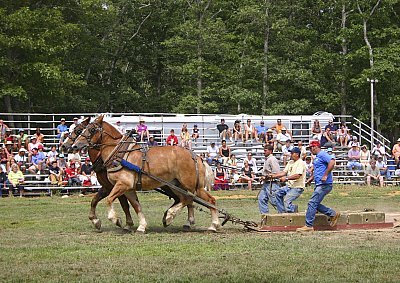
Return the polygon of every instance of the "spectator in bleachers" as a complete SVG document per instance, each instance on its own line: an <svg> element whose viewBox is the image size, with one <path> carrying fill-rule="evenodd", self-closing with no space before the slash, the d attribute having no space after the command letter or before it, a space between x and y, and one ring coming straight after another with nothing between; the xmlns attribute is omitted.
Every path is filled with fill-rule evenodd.
<svg viewBox="0 0 400 283"><path fill-rule="evenodd" d="M242 131L241 122L240 120L236 120L234 123L233 130L233 135L235 143L238 141L243 141L243 136Z"/></svg>
<svg viewBox="0 0 400 283"><path fill-rule="evenodd" d="M139 119L139 123L136 127L136 131L138 135L138 141L143 142L147 140L150 135L149 132L147 125L145 125L145 122L143 118L141 118Z"/></svg>
<svg viewBox="0 0 400 283"><path fill-rule="evenodd" d="M267 128L263 120L261 120L260 123L260 125L256 126L256 130L257 136L258 141L262 143L265 143Z"/></svg>
<svg viewBox="0 0 400 283"><path fill-rule="evenodd" d="M287 130L287 127L282 123L281 119L277 119L277 123L272 127L271 128L273 131L274 129L276 133L279 134L281 133L283 129Z"/></svg>
<svg viewBox="0 0 400 283"><path fill-rule="evenodd" d="M191 150L192 146L191 141L191 137L189 132L187 128L187 124L185 122L182 127L180 135L181 141L181 146L190 150Z"/></svg>
<svg viewBox="0 0 400 283"><path fill-rule="evenodd" d="M121 132L119 133L125 134L126 132L126 131L125 127L121 125L121 121L117 121L116 124L116 128Z"/></svg>
<svg viewBox="0 0 400 283"><path fill-rule="evenodd" d="M321 146L324 147L331 147L333 148L336 144L332 133L329 127L324 131L323 132L320 141Z"/></svg>
<svg viewBox="0 0 400 283"><path fill-rule="evenodd" d="M247 183L248 185L248 190L252 190L252 184L255 180L255 174L251 166L249 166L249 162L246 158L244 161L244 166L241 170L241 176L240 174L241 182L243 183Z"/></svg>
<svg viewBox="0 0 400 283"><path fill-rule="evenodd" d="M303 141L299 140L297 144L297 147L300 149L301 153L301 159L304 160L305 160L307 153L306 147L303 145Z"/></svg>
<svg viewBox="0 0 400 283"><path fill-rule="evenodd" d="M59 153L58 152L56 148L57 147L53 145L52 147L51 145L51 150L45 155L47 155L47 159L48 165L54 161L57 161Z"/></svg>
<svg viewBox="0 0 400 283"><path fill-rule="evenodd" d="M70 162L69 166L66 168L65 172L66 178L68 182L68 186L81 186L82 184L80 180L79 179L79 171L76 167L74 162Z"/></svg>
<svg viewBox="0 0 400 283"><path fill-rule="evenodd" d="M10 128L4 123L4 122L1 118L0 121L0 143L5 143L5 138L6 130Z"/></svg>
<svg viewBox="0 0 400 283"><path fill-rule="evenodd" d="M359 144L358 141L358 140L357 136L352 136L352 137L348 145L349 150L351 148L352 148L353 143Z"/></svg>
<svg viewBox="0 0 400 283"><path fill-rule="evenodd" d="M60 139L62 138L60 137L62 137L64 133L68 133L68 127L65 122L65 118L61 118L60 124L57 127L57 138Z"/></svg>
<svg viewBox="0 0 400 283"><path fill-rule="evenodd" d="M334 153L333 154L333 150L332 147L328 147L330 148L327 148L327 152L332 158L336 159L336 157Z"/></svg>
<svg viewBox="0 0 400 283"><path fill-rule="evenodd" d="M228 182L227 173L225 169L221 167L221 163L220 162L216 162L216 166L214 174L214 185L213 189L216 190L227 190L228 188Z"/></svg>
<svg viewBox="0 0 400 283"><path fill-rule="evenodd" d="M332 139L335 141L337 133L338 127L334 124L332 118L325 127L325 131L327 131L329 128L331 135L332 133Z"/></svg>
<svg viewBox="0 0 400 283"><path fill-rule="evenodd" d="M252 124L250 119L247 119L247 123L244 126L245 136L244 141L246 141L256 139L257 135L256 136L256 131L254 125Z"/></svg>
<svg viewBox="0 0 400 283"><path fill-rule="evenodd" d="M371 157L370 152L365 144L361 146L360 157L360 162L364 170L370 163Z"/></svg>
<svg viewBox="0 0 400 283"><path fill-rule="evenodd" d="M286 186L280 188L276 195L277 204L277 208L278 212L282 212L293 213L298 212L298 206L293 204L293 201L297 199L303 192L305 187L306 179L306 166L304 162L301 158L301 150L297 147L293 147L290 151L291 155L291 159L285 167L284 170L274 174L270 177L275 178L280 178L280 182L287 182Z"/></svg>
<svg viewBox="0 0 400 283"><path fill-rule="evenodd" d="M24 180L24 176L17 164L13 164L11 168L11 170L8 174L8 179L10 184L9 188L9 192L10 196L13 194L14 194L18 195L23 188Z"/></svg>
<svg viewBox="0 0 400 283"><path fill-rule="evenodd" d="M7 141L5 145L5 147L7 151L9 154L13 154L14 150L14 145L12 141Z"/></svg>
<svg viewBox="0 0 400 283"><path fill-rule="evenodd" d="M386 163L383 158L383 156L378 156L376 163L376 165L379 169L381 176L382 176L388 179L391 179L391 176Z"/></svg>
<svg viewBox="0 0 400 283"><path fill-rule="evenodd" d="M30 156L31 156L33 152L31 151L35 148L37 149L39 145L43 145L42 146L44 145L38 142L36 137L34 136L33 135L30 139L30 143L28 145L28 152Z"/></svg>
<svg viewBox="0 0 400 283"><path fill-rule="evenodd" d="M247 156L245 160L246 161L247 161L249 165L252 169L252 171L256 174L258 171L256 159L254 158L252 152L248 151L250 152L247 152Z"/></svg>
<svg viewBox="0 0 400 283"><path fill-rule="evenodd" d="M276 149L276 141L274 136L273 131L272 129L269 129L266 131L265 144L270 145L274 147L274 152Z"/></svg>
<svg viewBox="0 0 400 283"><path fill-rule="evenodd" d="M41 148L41 152L39 152L39 148L33 148L32 152L31 161L31 165L28 169L29 172L33 174L41 174L41 170L45 169L44 168L45 161L46 157L42 150L44 148L40 147Z"/></svg>
<svg viewBox="0 0 400 283"><path fill-rule="evenodd" d="M28 136L25 132L24 129L20 128L18 131L17 139L18 143L18 148L25 147L23 148L28 148L29 141Z"/></svg>
<svg viewBox="0 0 400 283"><path fill-rule="evenodd" d="M281 132L277 134L276 139L276 150L281 151L282 151L283 144L284 145L285 145L287 140L291 140L292 138L290 134L288 133L286 128L284 127L282 127L281 130Z"/></svg>
<svg viewBox="0 0 400 283"><path fill-rule="evenodd" d="M74 148L73 152L68 154L67 158L69 162L73 162L74 163L79 162L80 165L81 160L81 156L79 150L75 149Z"/></svg>
<svg viewBox="0 0 400 283"><path fill-rule="evenodd" d="M291 151L293 148L292 142L289 138L282 147L282 152L281 159L283 162L283 166L286 166L287 161L291 158Z"/></svg>
<svg viewBox="0 0 400 283"><path fill-rule="evenodd" d="M369 186L371 185L371 181L378 182L379 182L380 187L383 187L384 183L384 181L383 176L381 176L379 168L376 166L376 162L375 160L371 160L369 165L367 165L365 172L367 184Z"/></svg>
<svg viewBox="0 0 400 283"><path fill-rule="evenodd" d="M9 185L10 185L7 177L7 173L4 171L3 170L1 166L0 167L0 198L1 198L4 191L4 193L6 192Z"/></svg>
<svg viewBox="0 0 400 283"><path fill-rule="evenodd" d="M25 167L26 169L26 163L28 162L28 158L26 154L26 152L27 152L25 148L21 147L18 152L14 157L14 159L21 169L22 171Z"/></svg>
<svg viewBox="0 0 400 283"><path fill-rule="evenodd" d="M355 176L357 175L357 172L353 171L354 170L360 171L362 168L362 166L360 162L360 151L358 148L358 144L354 143L353 142L352 147L348 152L348 159L347 168L350 172L351 170L354 177Z"/></svg>
<svg viewBox="0 0 400 283"><path fill-rule="evenodd" d="M210 166L211 164L216 162L219 161L219 149L216 145L215 142L210 142L212 143L208 146L207 147L206 151L207 151L206 155L207 157L207 161Z"/></svg>
<svg viewBox="0 0 400 283"><path fill-rule="evenodd" d="M237 166L237 161L236 156L235 154L231 154L231 155L227 162L227 166L234 167L236 168Z"/></svg>
<svg viewBox="0 0 400 283"><path fill-rule="evenodd" d="M314 169L311 156L307 156L305 159L306 171L306 185L310 185L313 179L313 169Z"/></svg>
<svg viewBox="0 0 400 283"><path fill-rule="evenodd" d="M343 121L342 120L340 127L337 132L337 140L341 147L346 147L348 143L349 136L349 132L345 122Z"/></svg>
<svg viewBox="0 0 400 283"><path fill-rule="evenodd" d="M69 129L69 133L72 133L75 128L79 123L79 119L78 117L74 117L73 119L73 123L70 125Z"/></svg>
<svg viewBox="0 0 400 283"><path fill-rule="evenodd" d="M153 147L158 146L158 142L154 139L154 136L150 135L149 138L148 142L147 140L147 144L149 147Z"/></svg>
<svg viewBox="0 0 400 283"><path fill-rule="evenodd" d="M87 183L89 182L90 185L96 185L100 184L98 183L96 174L93 169L93 167L90 161L90 159L88 156L85 160L84 164L82 164L79 177L84 186L86 182Z"/></svg>
<svg viewBox="0 0 400 283"><path fill-rule="evenodd" d="M170 130L170 134L167 138L166 141L166 145L173 146L179 145L178 144L178 138L175 136L174 129L172 129Z"/></svg>
<svg viewBox="0 0 400 283"><path fill-rule="evenodd" d="M1 147L0 150L0 165L3 169L4 172L8 171L7 170L7 163L9 163L10 157L10 155L5 147Z"/></svg>
<svg viewBox="0 0 400 283"><path fill-rule="evenodd" d="M230 159L231 153L231 148L228 146L227 145L226 140L222 140L221 148L220 146L219 149L219 155L221 158L221 162L224 164L222 165L227 165L228 160Z"/></svg>
<svg viewBox="0 0 400 283"><path fill-rule="evenodd" d="M321 128L319 120L314 120L313 125L311 129L312 135L312 139L320 141L322 134L322 128Z"/></svg>
<svg viewBox="0 0 400 283"><path fill-rule="evenodd" d="M191 136L192 140L195 144L196 146L197 144L197 140L199 137L199 130L197 124L194 124L192 131L192 135Z"/></svg>
<svg viewBox="0 0 400 283"><path fill-rule="evenodd" d="M45 134L41 133L41 129L40 128L36 128L35 133L33 136L37 138L37 142L42 143L40 144L44 144L44 135Z"/></svg>
<svg viewBox="0 0 400 283"><path fill-rule="evenodd" d="M63 170L64 173L65 171L68 166L67 160L66 159L63 153L60 153L59 155L58 166L61 167L59 168Z"/></svg>
<svg viewBox="0 0 400 283"><path fill-rule="evenodd" d="M237 159L235 154L231 154L231 156L227 163L227 166L229 166L228 172L229 174L229 178L230 178L232 183L234 183L238 181L240 177L237 171L237 165L238 167Z"/></svg>
<svg viewBox="0 0 400 283"><path fill-rule="evenodd" d="M400 177L400 161L398 161L396 165L395 173L393 174L397 177Z"/></svg>
<svg viewBox="0 0 400 283"><path fill-rule="evenodd" d="M14 138L12 134L12 130L9 128L7 128L4 136L4 143L7 143L8 141L13 142L13 138Z"/></svg>
<svg viewBox="0 0 400 283"><path fill-rule="evenodd" d="M225 119L221 119L221 123L216 126L219 133L219 136L221 140L227 140L229 138L232 142L232 134L229 128L229 126L225 123Z"/></svg>
<svg viewBox="0 0 400 283"><path fill-rule="evenodd" d="M50 163L49 170L49 176L51 184L54 185L62 186L63 184L63 173L61 169L58 165L56 160L54 160Z"/></svg>
<svg viewBox="0 0 400 283"><path fill-rule="evenodd" d="M397 141L397 143L393 146L392 151L392 153L395 159L396 165L399 162L400 158L400 138L398 138Z"/></svg>
<svg viewBox="0 0 400 283"><path fill-rule="evenodd" d="M371 152L371 156L372 156L377 160L378 157L382 157L384 161L386 158L386 153L385 149L379 141L375 141L375 145Z"/></svg>

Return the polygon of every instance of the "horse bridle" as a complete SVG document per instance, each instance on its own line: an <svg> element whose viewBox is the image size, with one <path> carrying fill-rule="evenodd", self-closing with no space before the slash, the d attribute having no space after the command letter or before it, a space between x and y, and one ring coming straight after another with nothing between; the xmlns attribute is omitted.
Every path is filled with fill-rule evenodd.
<svg viewBox="0 0 400 283"><path fill-rule="evenodd" d="M95 122L93 122L88 125L85 130L82 131L80 135L81 136L85 138L88 144L88 147L98 147L102 145L100 145L91 141L92 137L98 132L102 133L101 134L100 140L101 138L103 133L103 129L101 125L99 123ZM89 133L86 133L87 132Z"/></svg>

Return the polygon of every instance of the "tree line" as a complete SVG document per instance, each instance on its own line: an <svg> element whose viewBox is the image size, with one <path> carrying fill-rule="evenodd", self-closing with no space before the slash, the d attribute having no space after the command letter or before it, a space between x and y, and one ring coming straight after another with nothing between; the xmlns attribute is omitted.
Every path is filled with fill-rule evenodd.
<svg viewBox="0 0 400 283"><path fill-rule="evenodd" d="M5 0L0 2L0 92L2 112L150 112L275 114L310 114L321 110L339 114L353 115L367 122L370 118L370 84L366 79L376 79L375 122L379 130L393 139L399 135L400 77L400 0L234 0L228 1L208 0Z"/></svg>

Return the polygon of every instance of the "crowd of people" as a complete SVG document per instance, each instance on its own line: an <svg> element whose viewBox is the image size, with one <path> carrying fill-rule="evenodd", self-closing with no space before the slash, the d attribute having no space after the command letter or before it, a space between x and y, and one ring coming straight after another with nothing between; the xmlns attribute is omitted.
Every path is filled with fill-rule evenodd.
<svg viewBox="0 0 400 283"><path fill-rule="evenodd" d="M95 173L88 158L84 158L78 151L67 154L60 153L58 149L70 132L81 122L76 116L69 127L63 117L56 129L59 144L46 147L44 135L38 127L34 134L29 137L24 129L20 129L15 133L0 119L0 185L3 191L13 192L23 188L25 174L37 175L38 180L46 173L52 185L65 186L98 185ZM216 126L218 133L219 139L211 141L201 156L209 165L215 165L215 189L229 189L229 183L245 183L250 190L255 182L262 183L261 170L257 166L257 162L251 151L247 152L246 157L238 159L230 147L239 143L253 142L265 145L265 152L278 153L280 163L286 171L279 173L275 172L274 178L283 178L289 170L286 166L291 166L294 161L293 153L297 154L304 165L305 171L305 184L310 184L313 171L314 154L308 155L302 140L294 141L290 130L283 124L281 119L277 119L276 124L268 128L262 119L257 126L249 119L244 122L235 120L232 130L223 118ZM365 175L367 184L377 183L382 186L385 178L390 179L392 174L400 175L400 138L391 152L387 153L384 147L378 140L372 150L368 149L367 145L360 145L357 136L352 135L345 122L341 122L339 127L331 120L323 128L318 120L314 120L311 130L311 141L318 141L319 145L331 158L335 159L333 149L348 149L347 156L348 161L346 167L354 175L358 175L361 171ZM200 131L196 123L190 131L185 122L177 135L173 128L163 144L173 146L181 146L191 150L196 146L200 137ZM145 144L150 147L159 146L145 122L141 117L135 129L137 141ZM283 190L279 193L289 199L296 195L293 191ZM116 128L126 134L126 129L117 120ZM391 155L395 161L390 161ZM266 154L263 159L268 159ZM22 178L18 172L22 172ZM281 202L278 206L282 208Z"/></svg>
<svg viewBox="0 0 400 283"><path fill-rule="evenodd" d="M63 117L57 127L57 144L52 143L47 146L45 141L45 137L40 128L36 129L34 134L29 137L24 128L18 129L17 133L13 133L12 129L5 124L3 120L0 120L0 195L19 195L26 182L27 175L33 176L38 181L47 178L49 182L53 185L62 187L67 186L84 186L99 185L96 176L89 158L83 158L78 150L68 154L59 152L59 147L68 134L74 129L79 122L79 118L74 118L73 123L68 127Z"/></svg>

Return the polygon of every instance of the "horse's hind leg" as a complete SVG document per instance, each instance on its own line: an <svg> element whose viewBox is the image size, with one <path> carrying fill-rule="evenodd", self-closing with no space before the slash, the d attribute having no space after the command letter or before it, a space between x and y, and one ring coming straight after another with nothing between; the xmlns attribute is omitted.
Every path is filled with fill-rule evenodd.
<svg viewBox="0 0 400 283"><path fill-rule="evenodd" d="M134 208L137 215L139 219L139 225L136 231L138 232L145 233L147 225L144 215L142 211L141 206L138 200L137 195L135 191L127 191L125 194L131 204Z"/></svg>
<svg viewBox="0 0 400 283"><path fill-rule="evenodd" d="M220 222L218 217L218 213L216 209L210 209L212 220L211 226L207 229L210 231L216 232L219 227L220 229ZM203 189L199 189L198 191L197 189L197 196L210 203L211 204L215 205L216 203L215 198L213 197L207 192Z"/></svg>
<svg viewBox="0 0 400 283"><path fill-rule="evenodd" d="M116 211L114 210L113 203L117 197L118 197L127 192L127 191L130 186L126 184L125 185L122 181L118 181L114 186L107 198L106 203L108 210L108 218L111 222L120 227L122 227L122 223L120 218L117 215Z"/></svg>
<svg viewBox="0 0 400 283"><path fill-rule="evenodd" d="M163 223L165 227L170 225L175 217L182 208L189 205L191 208L188 207L189 219L191 214L194 223L194 213L193 206L191 206L192 202L192 200L183 196L179 194L176 195L180 198L178 203L173 205L168 209L164 218L164 222Z"/></svg>
<svg viewBox="0 0 400 283"><path fill-rule="evenodd" d="M194 213L194 209L193 202L192 202L187 205L188 212L188 216L187 221L183 226L184 229L186 230L190 230L195 223Z"/></svg>
<svg viewBox="0 0 400 283"><path fill-rule="evenodd" d="M118 197L120 204L125 214L126 220L126 224L124 228L126 230L131 231L133 226L134 226L134 223L130 212L129 205L127 198L125 195L122 195ZM135 204L131 203L135 210L136 211L135 205L139 205L140 207L140 205L137 201L137 204Z"/></svg>

